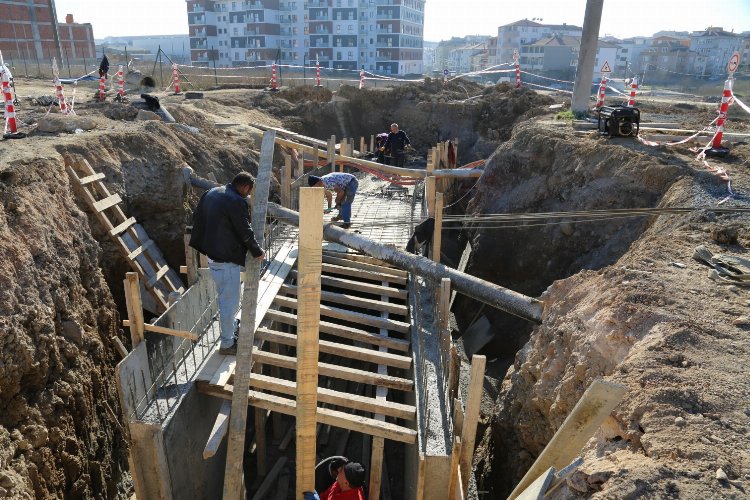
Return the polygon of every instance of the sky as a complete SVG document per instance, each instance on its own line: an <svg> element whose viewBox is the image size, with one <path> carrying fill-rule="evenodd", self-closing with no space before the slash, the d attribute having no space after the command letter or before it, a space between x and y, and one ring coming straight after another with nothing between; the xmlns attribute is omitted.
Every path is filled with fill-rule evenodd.
<svg viewBox="0 0 750 500"><path fill-rule="evenodd" d="M724 0L720 1L700 0L605 0L600 36L611 34L618 37L649 35L661 30L698 31L712 25L737 32L750 31L750 0ZM521 19L543 18L543 23L558 24L566 23L582 26L586 0L427 0L425 8L425 40L436 41L470 34L497 35L497 27ZM76 22L89 22L93 24L95 39L111 36L169 34L187 34L186 0L55 0L58 16L62 22L68 13L73 13Z"/></svg>

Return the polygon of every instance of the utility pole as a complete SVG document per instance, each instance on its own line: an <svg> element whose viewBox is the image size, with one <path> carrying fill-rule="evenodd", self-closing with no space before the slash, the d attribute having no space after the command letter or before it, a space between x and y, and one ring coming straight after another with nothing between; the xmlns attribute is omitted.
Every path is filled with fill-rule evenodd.
<svg viewBox="0 0 750 500"><path fill-rule="evenodd" d="M595 59L604 0L587 0L577 69L571 108L574 113L585 113L589 106Z"/></svg>

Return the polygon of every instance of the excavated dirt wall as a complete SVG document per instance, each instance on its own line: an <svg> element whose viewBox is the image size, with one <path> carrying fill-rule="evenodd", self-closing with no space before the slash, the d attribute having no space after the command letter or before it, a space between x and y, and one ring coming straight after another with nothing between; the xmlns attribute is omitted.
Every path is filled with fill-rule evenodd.
<svg viewBox="0 0 750 500"><path fill-rule="evenodd" d="M750 380L744 367L749 347L746 310L750 304L746 289L710 281L706 267L691 259L694 247L703 243L713 251L745 256L750 243L749 218L743 214L718 215L710 210L727 195L726 184L694 162L687 151L659 151L622 141L565 138L562 134L525 126L515 130L513 139L498 150L472 204L474 211L491 212L547 211L648 206L709 208L689 214L596 223L557 224L549 227L475 232L477 247L470 271L533 294L551 284L542 296L546 306L542 324L532 330L505 377L476 458L478 484L492 499L506 496L538 455L593 380L600 377L627 385L626 398L583 450L584 463L555 494L554 498L745 498L750 472L748 441ZM736 144L729 164L735 188L748 185L749 147ZM498 338L507 339L515 331L499 319ZM748 207L747 197L742 194L723 205ZM486 266L491 251L492 261L508 265Z"/></svg>

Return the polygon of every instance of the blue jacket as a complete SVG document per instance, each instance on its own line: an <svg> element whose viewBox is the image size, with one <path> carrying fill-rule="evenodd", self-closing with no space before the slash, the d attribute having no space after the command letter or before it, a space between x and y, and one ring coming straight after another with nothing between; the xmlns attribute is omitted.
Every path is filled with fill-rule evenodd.
<svg viewBox="0 0 750 500"><path fill-rule="evenodd" d="M263 253L256 240L251 226L250 209L248 202L229 184L208 190L201 198L193 214L193 227L190 242L190 246L217 262L229 262L244 266L246 259L246 253L248 249L254 257L258 257Z"/></svg>

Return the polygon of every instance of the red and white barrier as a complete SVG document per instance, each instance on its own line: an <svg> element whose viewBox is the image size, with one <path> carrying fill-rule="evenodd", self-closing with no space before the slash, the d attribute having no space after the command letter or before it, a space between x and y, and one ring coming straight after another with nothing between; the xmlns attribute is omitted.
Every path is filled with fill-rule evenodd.
<svg viewBox="0 0 750 500"><path fill-rule="evenodd" d="M363 89L365 86L365 74L364 70L361 70L360 73L360 80L359 89Z"/></svg>
<svg viewBox="0 0 750 500"><path fill-rule="evenodd" d="M712 149L717 149L721 148L722 138L730 100L732 97L732 89L734 80L732 75L730 74L729 78L725 82L721 104L717 124L717 131L715 136L711 145Z"/></svg>
<svg viewBox="0 0 750 500"><path fill-rule="evenodd" d="M53 58L52 63L52 68L54 80L55 88L55 92L56 98L58 102L61 113L65 114L69 114L70 111L67 105L64 94L63 86L60 80L59 75L59 71L56 59L57 58Z"/></svg>
<svg viewBox="0 0 750 500"><path fill-rule="evenodd" d="M25 137L25 134L19 133L17 129L16 115L10 88L11 73L5 65L0 54L0 73L2 80L2 89L5 102L5 121L6 119L4 134L4 138L20 138Z"/></svg>
<svg viewBox="0 0 750 500"><path fill-rule="evenodd" d="M180 86L178 69L176 64L172 64L172 71L173 81L175 89L174 95L182 93L180 91Z"/></svg>
<svg viewBox="0 0 750 500"><path fill-rule="evenodd" d="M124 98L124 74L123 69L124 69L123 65L119 65L117 74L118 82L118 100L122 101Z"/></svg>
<svg viewBox="0 0 750 500"><path fill-rule="evenodd" d="M634 77L632 80L630 96L627 106L630 107L634 107L635 105L635 99L637 92L638 86L637 81L637 77Z"/></svg>
<svg viewBox="0 0 750 500"><path fill-rule="evenodd" d="M599 89L599 95L597 103L595 108L599 108L603 106L605 98L607 83L607 79L606 74L602 74L602 78Z"/></svg>
<svg viewBox="0 0 750 500"><path fill-rule="evenodd" d="M100 102L104 101L105 97L105 74L101 74L100 76L99 91L99 100Z"/></svg>
<svg viewBox="0 0 750 500"><path fill-rule="evenodd" d="M321 87L320 67L319 62L316 58L316 85L317 87Z"/></svg>
<svg viewBox="0 0 750 500"><path fill-rule="evenodd" d="M521 88L521 74L519 61L520 59L519 54L517 50L514 50L514 54L513 57L515 65L516 75L516 88Z"/></svg>
<svg viewBox="0 0 750 500"><path fill-rule="evenodd" d="M277 79L276 66L275 62L272 66L271 86L271 90L273 91L277 91L278 90L277 83Z"/></svg>

